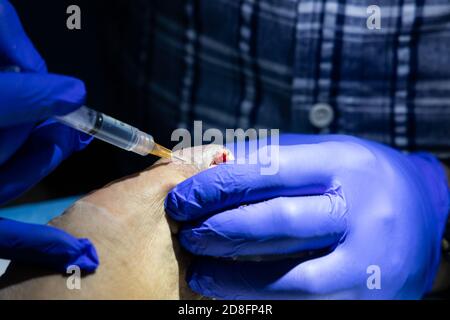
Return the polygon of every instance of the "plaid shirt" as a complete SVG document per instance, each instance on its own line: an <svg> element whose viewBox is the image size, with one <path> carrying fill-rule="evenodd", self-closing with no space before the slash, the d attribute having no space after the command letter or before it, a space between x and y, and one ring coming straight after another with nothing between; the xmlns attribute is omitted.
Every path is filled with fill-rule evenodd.
<svg viewBox="0 0 450 320"><path fill-rule="evenodd" d="M138 105L133 112L128 109L124 117L137 119L141 127L152 132L190 126L194 120L202 120L205 128L278 128L285 132L314 133L340 133L354 135L386 143L403 150L427 150L446 158L450 158L450 0L175 0L141 1L115 0L109 9L110 51L114 56L115 77L119 76L127 84L117 90L127 90L119 104L122 109L125 102ZM329 126L318 128L311 120L311 112L318 103L325 103L331 107L334 115ZM376 4L381 8L381 30L367 28L367 7ZM129 102L130 91L137 99Z"/></svg>

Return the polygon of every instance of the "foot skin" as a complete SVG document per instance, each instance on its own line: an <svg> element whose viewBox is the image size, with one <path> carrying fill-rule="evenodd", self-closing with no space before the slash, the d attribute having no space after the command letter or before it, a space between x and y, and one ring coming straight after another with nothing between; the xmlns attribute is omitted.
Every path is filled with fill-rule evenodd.
<svg viewBox="0 0 450 320"><path fill-rule="evenodd" d="M67 286L70 277L49 273L44 270L22 266L11 266L8 275L0 279L0 299L190 299L201 298L189 289L185 281L185 273L191 257L179 247L176 235L176 226L165 215L163 203L168 192L177 184L203 170L227 160L232 159L232 155L222 147L213 145L182 150L185 156L189 153L194 161L189 164L166 160L161 160L147 170L112 183L90 194L78 201L60 217L52 221L51 225L64 230L79 238L88 238L95 244L100 260L100 265L96 273L81 278L81 290L69 290Z"/></svg>

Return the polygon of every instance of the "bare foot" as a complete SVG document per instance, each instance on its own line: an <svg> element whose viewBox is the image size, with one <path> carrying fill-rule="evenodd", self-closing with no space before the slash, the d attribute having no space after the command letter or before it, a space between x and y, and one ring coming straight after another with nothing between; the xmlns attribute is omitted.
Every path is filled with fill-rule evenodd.
<svg viewBox="0 0 450 320"><path fill-rule="evenodd" d="M222 147L211 145L204 147L198 147L181 151L180 156L192 155L193 163L188 164L177 161L161 160L147 170L112 183L90 194L78 201L60 217L52 221L51 225L64 230L79 238L89 238L95 245L101 261L97 273L81 278L81 290L68 290L67 283L70 278L34 268L13 266L7 276L0 281L0 299L180 299L193 299L200 298L190 291L185 282L185 273L190 257L181 250L170 228L176 232L175 224L169 222L164 211L163 202L169 190L187 178L210 167L232 159L232 155Z"/></svg>

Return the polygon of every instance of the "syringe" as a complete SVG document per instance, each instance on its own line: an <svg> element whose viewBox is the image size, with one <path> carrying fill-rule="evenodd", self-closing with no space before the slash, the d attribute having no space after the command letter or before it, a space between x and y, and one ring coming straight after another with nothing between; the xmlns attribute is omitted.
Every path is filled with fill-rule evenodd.
<svg viewBox="0 0 450 320"><path fill-rule="evenodd" d="M182 161L186 160L177 156L170 150L156 143L151 135L143 132L136 128L104 114L91 109L83 105L82 107L73 112L63 116L54 117L60 122L68 126L111 144L125 150L134 152L145 157L150 154L163 158L175 158Z"/></svg>
<svg viewBox="0 0 450 320"><path fill-rule="evenodd" d="M56 116L55 118L60 122L68 126L97 138L120 148L145 156L152 154L162 158L175 158L184 162L186 160L172 153L172 151L156 143L151 135L145 133L136 128L104 114L96 111L85 106L83 106L77 110L64 116ZM0 67L0 72L13 72L17 73L21 72L21 68L12 64L12 66Z"/></svg>

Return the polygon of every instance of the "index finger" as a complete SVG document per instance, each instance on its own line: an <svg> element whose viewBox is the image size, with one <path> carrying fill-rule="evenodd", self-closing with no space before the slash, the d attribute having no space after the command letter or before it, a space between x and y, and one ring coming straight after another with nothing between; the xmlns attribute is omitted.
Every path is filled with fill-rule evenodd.
<svg viewBox="0 0 450 320"><path fill-rule="evenodd" d="M285 146L279 146L278 167L274 174L267 175L263 174L262 164L246 164L226 163L200 173L182 182L169 192L165 202L166 211L174 220L185 221L194 220L241 205L253 203L277 197L288 196L319 195L325 193L329 188L332 182L331 168L329 164L329 152L325 145L320 144Z"/></svg>

